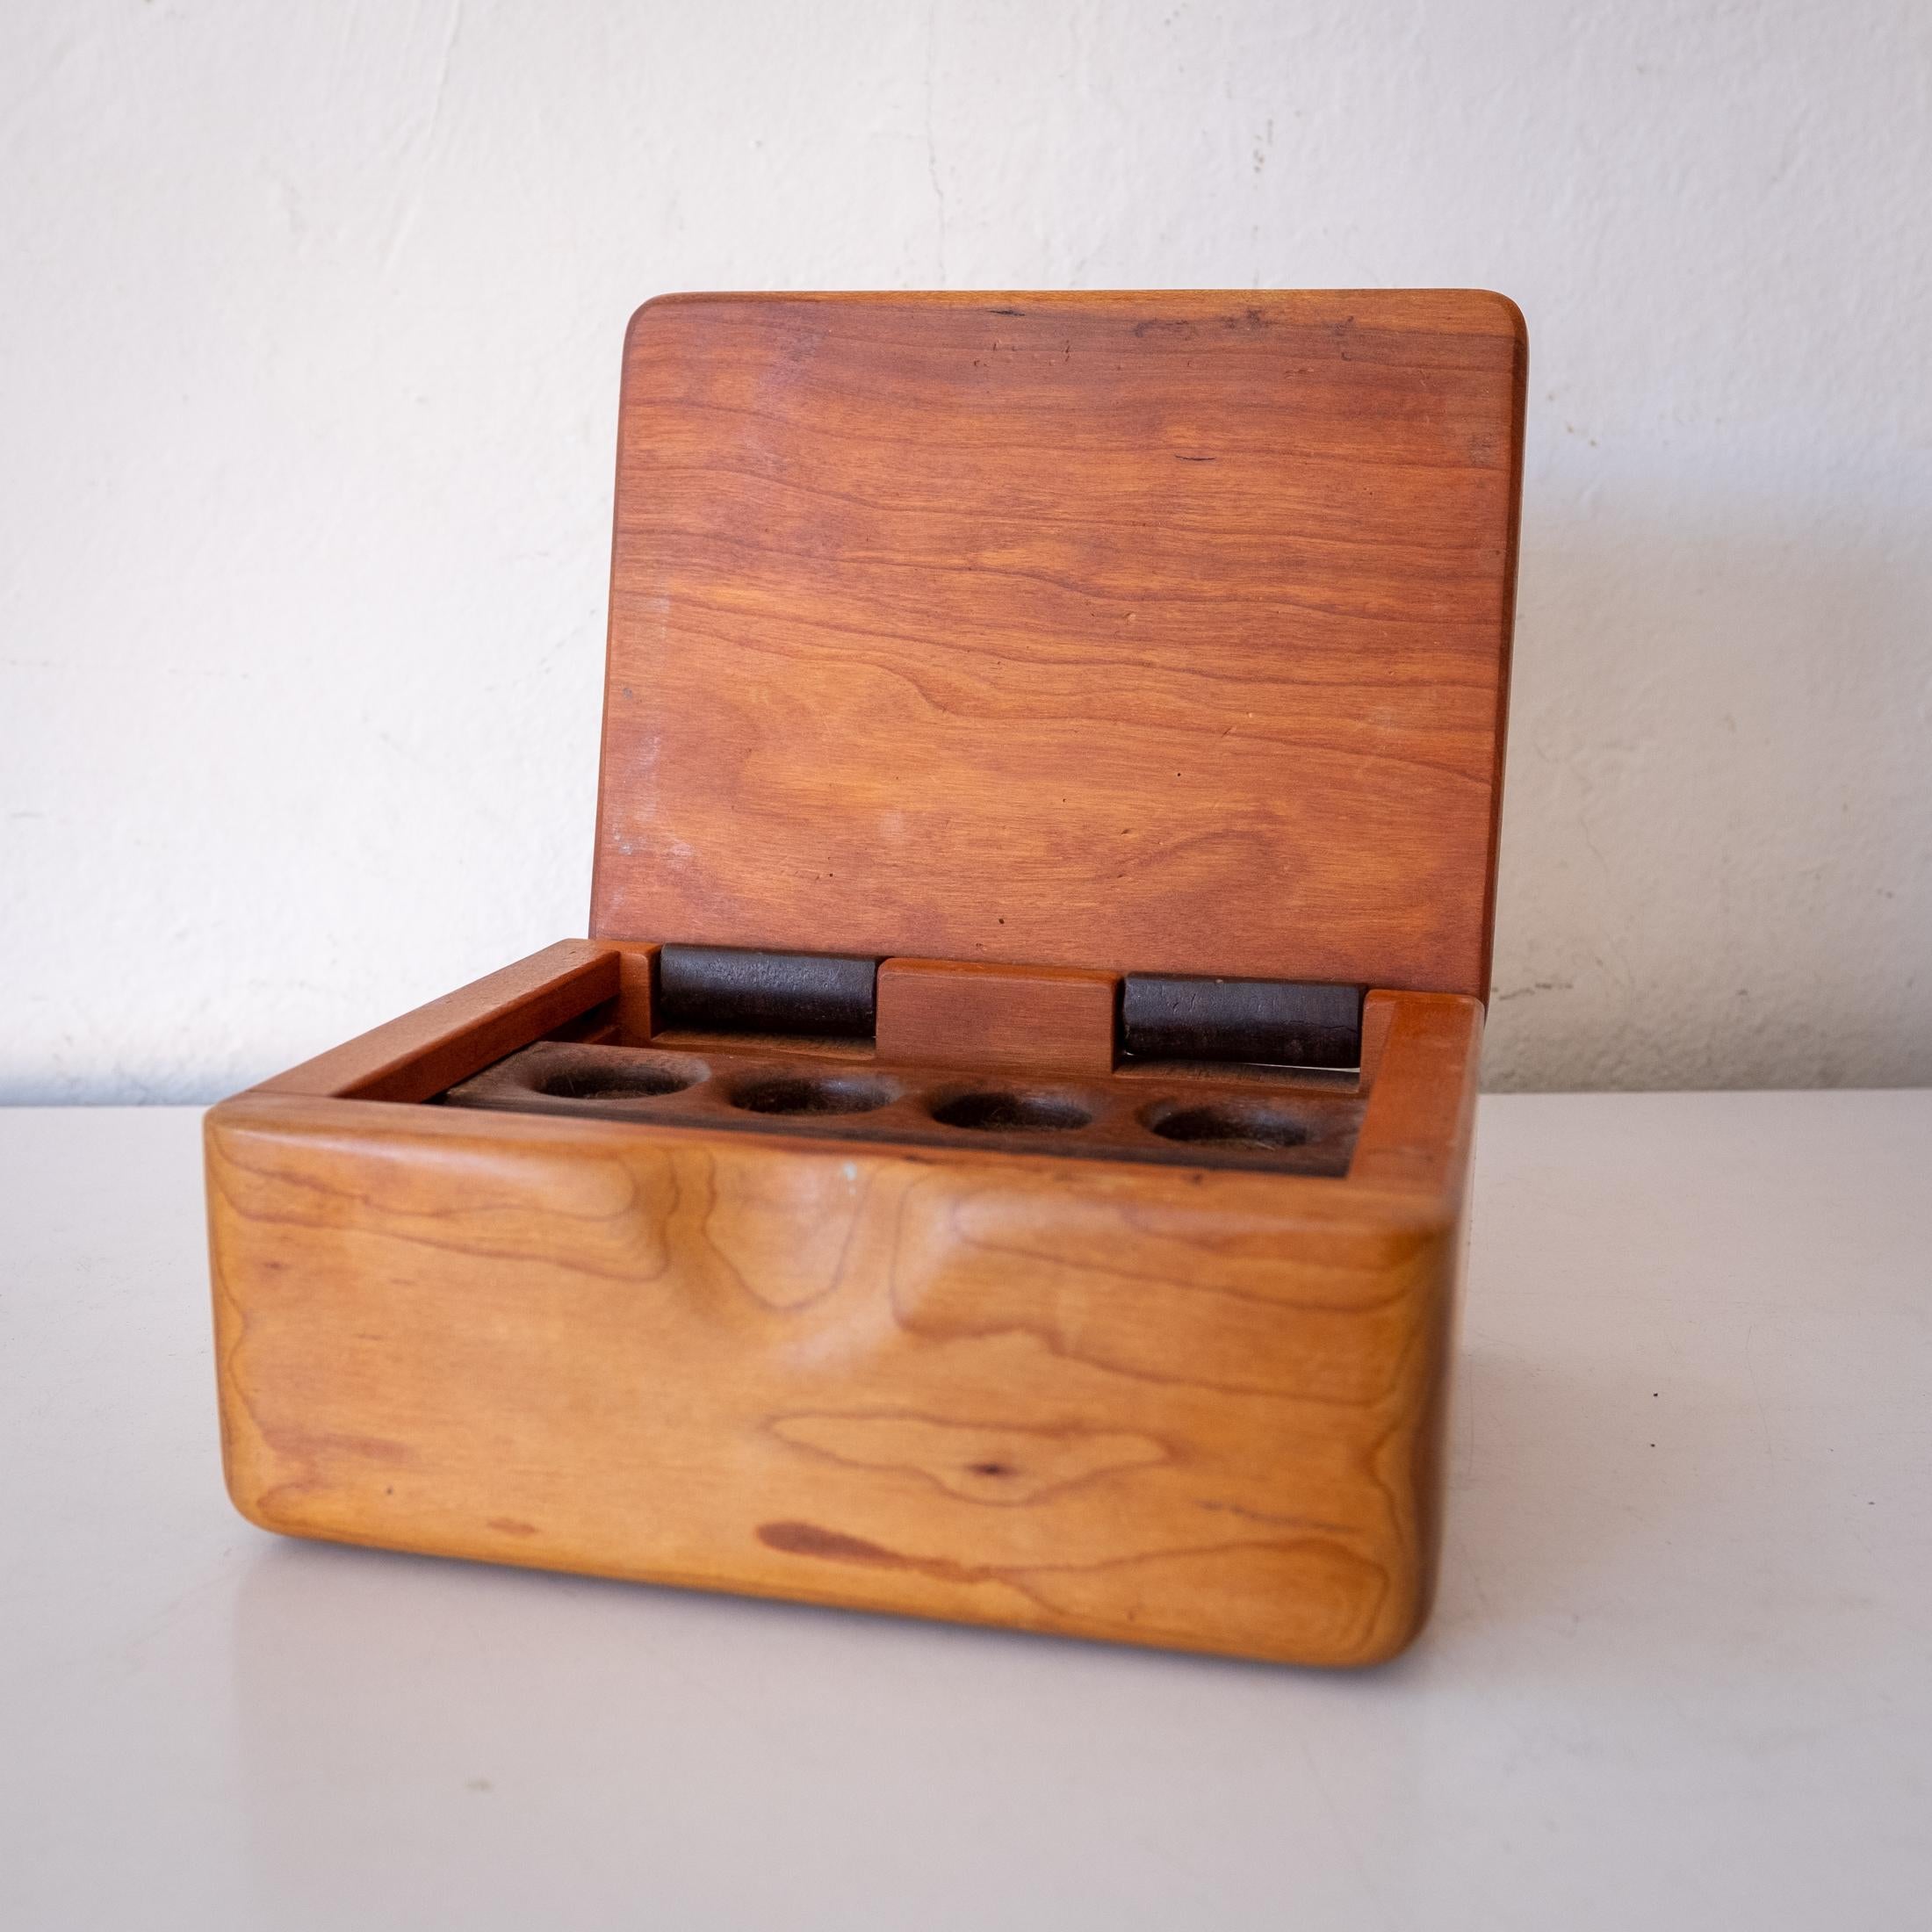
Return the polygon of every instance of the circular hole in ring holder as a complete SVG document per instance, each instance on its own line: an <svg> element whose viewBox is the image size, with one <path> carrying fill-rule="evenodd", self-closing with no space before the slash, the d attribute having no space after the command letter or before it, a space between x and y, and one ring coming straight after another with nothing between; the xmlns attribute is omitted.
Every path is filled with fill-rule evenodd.
<svg viewBox="0 0 1932 1932"><path fill-rule="evenodd" d="M606 1060L600 1055L594 1063L571 1062L539 1077L535 1090L546 1097L580 1100L619 1100L658 1098L682 1092L710 1078L709 1063L695 1056L633 1049L622 1063Z"/></svg>
<svg viewBox="0 0 1932 1932"><path fill-rule="evenodd" d="M886 1106L898 1097L898 1089L886 1080L863 1075L775 1072L747 1076L732 1086L728 1097L733 1108L761 1114L776 1116L826 1116L867 1113Z"/></svg>
<svg viewBox="0 0 1932 1932"><path fill-rule="evenodd" d="M1155 1135L1175 1143L1218 1146L1249 1150L1280 1150L1302 1146L1314 1137L1307 1123L1292 1114L1265 1101L1225 1100L1200 1103L1168 1103L1148 1109L1143 1115L1143 1124Z"/></svg>
<svg viewBox="0 0 1932 1932"><path fill-rule="evenodd" d="M941 1100L932 1107L932 1117L941 1124L956 1128L979 1131L1038 1132L1068 1131L1089 1125L1093 1116L1089 1107L1074 1097L1058 1092L989 1089L970 1091Z"/></svg>

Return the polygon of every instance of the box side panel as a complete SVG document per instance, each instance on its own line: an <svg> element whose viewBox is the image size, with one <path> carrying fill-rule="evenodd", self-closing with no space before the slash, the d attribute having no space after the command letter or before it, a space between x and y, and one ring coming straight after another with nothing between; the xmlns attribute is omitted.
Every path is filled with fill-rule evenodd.
<svg viewBox="0 0 1932 1932"><path fill-rule="evenodd" d="M246 1515L272 1530L409 1549L1288 1661L1366 1663L1399 1649L1420 1622L1431 1554L1428 1432L1439 1385L1455 1229L1330 1182L810 1146L775 1137L670 1135L592 1123L247 1098L210 1116L209 1173L225 1445L231 1491Z"/></svg>

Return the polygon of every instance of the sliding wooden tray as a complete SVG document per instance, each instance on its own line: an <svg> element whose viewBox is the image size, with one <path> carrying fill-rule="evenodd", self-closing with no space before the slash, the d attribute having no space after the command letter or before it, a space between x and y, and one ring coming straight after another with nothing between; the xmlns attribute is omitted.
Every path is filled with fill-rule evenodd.
<svg viewBox="0 0 1932 1932"><path fill-rule="evenodd" d="M1438 1543L1440 1440L1489 956L1517 515L1524 346L1516 311L1484 294L680 298L640 310L626 352L593 930L215 1107L206 1146L225 1463L236 1505L266 1528L343 1541L1286 1661L1363 1664L1400 1650L1425 1618Z"/></svg>

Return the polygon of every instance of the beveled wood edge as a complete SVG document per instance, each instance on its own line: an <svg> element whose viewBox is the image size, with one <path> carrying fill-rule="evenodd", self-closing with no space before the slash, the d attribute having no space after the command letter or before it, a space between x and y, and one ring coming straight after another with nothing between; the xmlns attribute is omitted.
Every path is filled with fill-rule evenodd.
<svg viewBox="0 0 1932 1932"><path fill-rule="evenodd" d="M799 1158L881 1161L906 1159L951 1170L975 1166L992 1177L1004 1171L1067 1188L1132 1186L1150 1194L1179 1193L1224 1211L1246 1211L1272 1222L1431 1234L1450 1227L1460 1211L1462 1152L1452 1147L1385 1160L1372 1171L1337 1177L1070 1159L1052 1153L850 1143L771 1131L751 1137L693 1125L652 1123L646 1131L652 1145L746 1153L751 1146ZM467 1148L508 1156L532 1150L569 1151L588 1161L620 1156L638 1146L638 1125L624 1121L472 1109L400 1107L390 1102L271 1092L258 1087L217 1104L204 1119L208 1157L235 1158L237 1143L256 1134L326 1144L397 1145L432 1150Z"/></svg>
<svg viewBox="0 0 1932 1932"><path fill-rule="evenodd" d="M779 1157L843 1164L909 1161L938 1171L977 1170L991 1185L1006 1177L1071 1195L1087 1188L1121 1192L1219 1214L1244 1215L1278 1229L1422 1239L1442 1236L1455 1225L1458 1196L1413 1183L1388 1185L1333 1177L1068 1158L1049 1153L853 1143L771 1132L753 1135L695 1126L652 1123L645 1131L652 1149L692 1150L743 1157L754 1150ZM387 1103L254 1092L219 1103L204 1119L211 1208L214 1206L217 1162L247 1171L250 1140L311 1141L320 1149L418 1150L426 1160L457 1150L511 1161L530 1155L564 1155L588 1162L624 1157L638 1149L640 1131L631 1121L463 1108L402 1108Z"/></svg>
<svg viewBox="0 0 1932 1932"><path fill-rule="evenodd" d="M1498 295L1496 301L1506 303L1515 319L1512 409L1510 433L1510 459L1518 483L1510 498L1503 586L1503 605L1489 796L1489 816L1481 925L1482 941L1475 990L1486 1005L1492 988L1497 891L1517 597L1523 492L1521 485L1525 429L1528 353L1527 326L1517 305Z"/></svg>
<svg viewBox="0 0 1932 1932"><path fill-rule="evenodd" d="M1191 304L1261 301L1302 307L1317 315L1371 299L1389 314L1400 314L1398 326L1485 337L1506 336L1526 349L1527 324L1517 302L1497 291L1471 285L1411 288L1182 288L1080 290L1004 289L875 291L852 290L671 290L648 299L634 310L626 327L626 341L642 317L657 308L714 304L752 305L802 304L885 307L912 304L970 308L991 303L1025 303L1038 308L1104 309L1113 306L1173 306ZM1452 328L1445 317L1483 325Z"/></svg>
<svg viewBox="0 0 1932 1932"><path fill-rule="evenodd" d="M287 1519L263 1510L253 1494L224 1469L225 1486L231 1505L243 1520L268 1534L339 1547L497 1566L541 1575L580 1576L648 1589L673 1590L719 1599L803 1605L846 1616L1018 1634L1027 1640L1228 1660L1236 1663L1356 1674L1380 1669L1411 1649L1428 1626L1434 1592L1433 1576L1424 1574L1405 1614L1390 1619L1386 1632L1359 1649L1313 1648L1295 1643L1258 1644L1245 1637L1219 1637L1212 1630L1139 1627L1119 1620L1102 1623L991 1608L969 1598L941 1608L917 1604L858 1601L847 1588L797 1575L780 1582L753 1576L721 1580L715 1571L693 1563L625 1563L580 1549L564 1558L528 1554L497 1539L448 1538L431 1544L420 1538L365 1527L349 1529Z"/></svg>
<svg viewBox="0 0 1932 1932"><path fill-rule="evenodd" d="M250 1093L395 1102L425 1100L618 992L622 949L610 942L572 940L559 942L377 1027L248 1090Z"/></svg>

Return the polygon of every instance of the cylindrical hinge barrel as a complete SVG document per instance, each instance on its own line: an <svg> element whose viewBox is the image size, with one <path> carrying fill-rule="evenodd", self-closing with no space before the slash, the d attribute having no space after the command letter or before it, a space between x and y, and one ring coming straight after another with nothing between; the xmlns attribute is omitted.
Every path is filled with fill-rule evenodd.
<svg viewBox="0 0 1932 1932"><path fill-rule="evenodd" d="M659 950L656 1020L660 1030L696 1030L869 1039L875 1031L876 960L870 958L667 944Z"/></svg>
<svg viewBox="0 0 1932 1932"><path fill-rule="evenodd" d="M1167 1060L1225 1062L1323 1068L1353 1068L1360 1063L1362 986L1129 973L1123 980L1121 996L1121 1049L1128 1057Z"/></svg>

